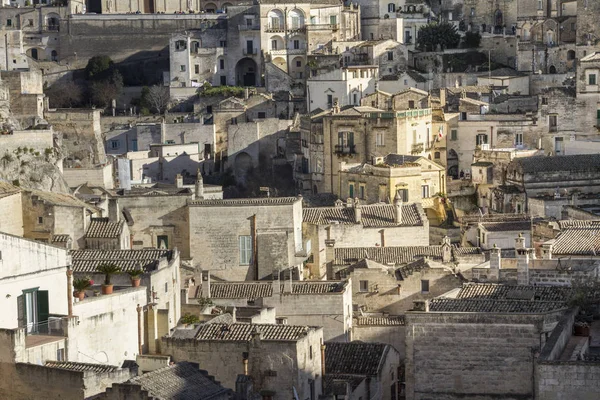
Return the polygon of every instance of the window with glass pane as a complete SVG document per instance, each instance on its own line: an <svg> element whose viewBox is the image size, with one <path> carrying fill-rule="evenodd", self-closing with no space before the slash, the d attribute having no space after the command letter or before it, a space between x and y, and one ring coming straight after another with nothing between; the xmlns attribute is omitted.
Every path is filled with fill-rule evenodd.
<svg viewBox="0 0 600 400"><path fill-rule="evenodd" d="M239 245L240 261L240 265L249 265L251 261L252 255L252 239L250 235L245 236L239 236Z"/></svg>

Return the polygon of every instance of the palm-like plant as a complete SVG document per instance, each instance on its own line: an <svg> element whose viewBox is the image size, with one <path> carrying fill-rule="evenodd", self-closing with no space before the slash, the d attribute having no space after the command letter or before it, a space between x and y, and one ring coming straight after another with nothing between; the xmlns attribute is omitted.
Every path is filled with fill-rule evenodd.
<svg viewBox="0 0 600 400"><path fill-rule="evenodd" d="M121 268L115 264L113 263L102 263L104 264L100 264L97 268L97 271L105 275L104 285L111 285L111 276L113 275L121 272Z"/></svg>
<svg viewBox="0 0 600 400"><path fill-rule="evenodd" d="M136 269L126 272L129 274L132 279L136 279L140 278L140 277L144 272L144 271L140 269Z"/></svg>
<svg viewBox="0 0 600 400"><path fill-rule="evenodd" d="M73 284L74 289L78 292L82 292L89 288L92 284L90 279L91 278L88 277L84 278L74 279Z"/></svg>

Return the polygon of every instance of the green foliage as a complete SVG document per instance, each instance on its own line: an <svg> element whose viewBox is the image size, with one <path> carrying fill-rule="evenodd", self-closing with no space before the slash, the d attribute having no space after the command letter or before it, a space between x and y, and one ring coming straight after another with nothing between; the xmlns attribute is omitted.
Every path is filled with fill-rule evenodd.
<svg viewBox="0 0 600 400"><path fill-rule="evenodd" d="M11 182L13 186L21 187L20 186L20 182L17 178L17 180L14 180Z"/></svg>
<svg viewBox="0 0 600 400"><path fill-rule="evenodd" d="M85 90L84 86L69 80L67 81L59 81L44 89L44 93L48 96L51 107L56 108L67 108L76 107L82 105Z"/></svg>
<svg viewBox="0 0 600 400"><path fill-rule="evenodd" d="M47 156L52 154L54 150L53 148L47 148L44 150L44 154L47 155Z"/></svg>
<svg viewBox="0 0 600 400"><path fill-rule="evenodd" d="M84 278L74 279L73 284L74 289L79 292L81 292L91 287L91 280L88 276Z"/></svg>
<svg viewBox="0 0 600 400"><path fill-rule="evenodd" d="M122 77L118 70L115 69L111 71L109 76L101 80L93 81L90 87L91 96L94 103L95 104L105 108L110 106L113 99L117 99L120 95L124 86Z"/></svg>
<svg viewBox="0 0 600 400"><path fill-rule="evenodd" d="M181 317L181 323L184 324L195 324L200 322L200 320L198 316L190 314L191 313L186 313L185 315Z"/></svg>
<svg viewBox="0 0 600 400"><path fill-rule="evenodd" d="M208 87L206 86L198 90L198 95L202 97L206 97L219 96L229 97L234 96L239 98L243 98L245 90L243 87L235 86L224 86Z"/></svg>
<svg viewBox="0 0 600 400"><path fill-rule="evenodd" d="M481 40L481 36L479 32L475 32L467 31L463 39L463 46L467 48L478 48L480 45Z"/></svg>
<svg viewBox="0 0 600 400"><path fill-rule="evenodd" d="M134 270L126 272L129 274L131 278L135 279L140 278L140 277L144 272L144 271L140 269L136 269Z"/></svg>
<svg viewBox="0 0 600 400"><path fill-rule="evenodd" d="M4 167L8 166L6 165L14 161L14 156L7 151L5 153L0 160L1 160Z"/></svg>
<svg viewBox="0 0 600 400"><path fill-rule="evenodd" d="M198 303L201 307L211 306L214 304L210 298L207 298L201 297L197 299Z"/></svg>
<svg viewBox="0 0 600 400"><path fill-rule="evenodd" d="M113 263L104 263L97 266L97 272L101 273L105 275L105 279L104 284L106 285L110 285L111 283L111 276L113 275L121 272L121 268L115 264Z"/></svg>
<svg viewBox="0 0 600 400"><path fill-rule="evenodd" d="M88 79L93 79L95 80L104 78L107 74L108 71L112 70L114 64L111 58L105 55L103 56L95 56L89 59L88 63L85 68L85 74Z"/></svg>
<svg viewBox="0 0 600 400"><path fill-rule="evenodd" d="M417 48L422 51L437 51L438 45L443 52L443 50L458 47L460 40L460 36L455 26L446 22L441 23L431 23L420 28L418 33L418 37L416 43Z"/></svg>

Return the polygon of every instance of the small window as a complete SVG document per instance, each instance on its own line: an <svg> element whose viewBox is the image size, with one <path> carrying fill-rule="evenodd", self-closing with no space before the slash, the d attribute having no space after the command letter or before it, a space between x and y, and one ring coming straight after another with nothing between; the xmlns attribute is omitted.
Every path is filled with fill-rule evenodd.
<svg viewBox="0 0 600 400"><path fill-rule="evenodd" d="M349 198L354 198L355 191L355 187L354 183L350 183L348 192L349 194Z"/></svg>
<svg viewBox="0 0 600 400"><path fill-rule="evenodd" d="M227 85L226 84L226 76L220 76L220 84L223 86Z"/></svg>
<svg viewBox="0 0 600 400"><path fill-rule="evenodd" d="M220 47L226 48L227 46L227 42L225 41L220 41Z"/></svg>
<svg viewBox="0 0 600 400"><path fill-rule="evenodd" d="M385 145L385 132L377 132L376 135L376 146L381 147Z"/></svg>
<svg viewBox="0 0 600 400"><path fill-rule="evenodd" d="M515 134L515 146L522 146L523 144L523 133L520 132Z"/></svg>
<svg viewBox="0 0 600 400"><path fill-rule="evenodd" d="M252 257L252 239L250 235L243 236L239 236L239 256L240 262L239 260L240 265L250 265Z"/></svg>
<svg viewBox="0 0 600 400"><path fill-rule="evenodd" d="M223 70L225 69L225 62L222 58L219 62L220 64L220 69Z"/></svg>
<svg viewBox="0 0 600 400"><path fill-rule="evenodd" d="M312 344L309 348L309 359L311 359L312 361L313 357L313 347Z"/></svg>
<svg viewBox="0 0 600 400"><path fill-rule="evenodd" d="M12 26L12 19L7 19L7 24L5 24L9 27Z"/></svg>
<svg viewBox="0 0 600 400"><path fill-rule="evenodd" d="M421 292L424 293L429 293L429 280L421 280Z"/></svg>
<svg viewBox="0 0 600 400"><path fill-rule="evenodd" d="M597 83L597 75L595 74L589 74L588 79L588 84L591 85L596 85Z"/></svg>
<svg viewBox="0 0 600 400"><path fill-rule="evenodd" d="M296 67L301 67L302 65L301 61L296 61Z"/></svg>
<svg viewBox="0 0 600 400"><path fill-rule="evenodd" d="M359 282L360 287L359 290L361 292L368 292L369 290L369 284L368 280L362 280L360 281Z"/></svg>
<svg viewBox="0 0 600 400"><path fill-rule="evenodd" d="M165 293L168 293L168 282L165 282Z"/></svg>
<svg viewBox="0 0 600 400"><path fill-rule="evenodd" d="M387 57L388 61L393 61L394 57L393 51L388 51L387 53Z"/></svg>
<svg viewBox="0 0 600 400"><path fill-rule="evenodd" d="M300 41L298 40L293 40L293 49L300 49Z"/></svg>
<svg viewBox="0 0 600 400"><path fill-rule="evenodd" d="M435 152L434 154L434 158L436 159L440 159L440 152Z"/></svg>
<svg viewBox="0 0 600 400"><path fill-rule="evenodd" d="M63 348L57 350L57 361L64 361L65 359L65 349Z"/></svg>
<svg viewBox="0 0 600 400"><path fill-rule="evenodd" d="M395 4L391 3L389 3L388 6L388 12L391 13L395 12Z"/></svg>
<svg viewBox="0 0 600 400"><path fill-rule="evenodd" d="M200 66L199 65L195 65L195 74L199 74L200 70Z"/></svg>
<svg viewBox="0 0 600 400"><path fill-rule="evenodd" d="M472 7L470 10L470 14L471 16L475 16L475 8Z"/></svg>
<svg viewBox="0 0 600 400"><path fill-rule="evenodd" d="M258 112L258 119L265 119L266 117L266 113L264 112Z"/></svg>
<svg viewBox="0 0 600 400"><path fill-rule="evenodd" d="M180 65L180 70L181 72L185 72L186 70L186 66L184 65Z"/></svg>
<svg viewBox="0 0 600 400"><path fill-rule="evenodd" d="M542 105L548 105L548 98L546 97L542 97Z"/></svg>
<svg viewBox="0 0 600 400"><path fill-rule="evenodd" d="M467 112L461 112L460 115L460 120L467 120Z"/></svg>
<svg viewBox="0 0 600 400"><path fill-rule="evenodd" d="M38 224L43 224L43 217L38 217Z"/></svg>
<svg viewBox="0 0 600 400"><path fill-rule="evenodd" d="M119 141L117 140L111 140L111 149L118 149L119 147Z"/></svg>
<svg viewBox="0 0 600 400"><path fill-rule="evenodd" d="M366 199L365 198L366 186L364 184L360 184L359 187L359 198L362 200Z"/></svg>
<svg viewBox="0 0 600 400"><path fill-rule="evenodd" d="M232 118L231 119L231 124L233 125L237 125L237 119L238 118L234 117Z"/></svg>
<svg viewBox="0 0 600 400"><path fill-rule="evenodd" d="M408 103L408 107L409 109L413 109L415 108L415 104L414 100L409 100Z"/></svg>
<svg viewBox="0 0 600 400"><path fill-rule="evenodd" d="M33 26L34 22L33 19L28 19L28 26Z"/></svg>
<svg viewBox="0 0 600 400"><path fill-rule="evenodd" d="M457 131L458 130L454 129L452 130L451 131L451 140L456 141L457 139Z"/></svg>
<svg viewBox="0 0 600 400"><path fill-rule="evenodd" d="M429 185L422 185L422 198L428 198L430 197L429 193Z"/></svg>

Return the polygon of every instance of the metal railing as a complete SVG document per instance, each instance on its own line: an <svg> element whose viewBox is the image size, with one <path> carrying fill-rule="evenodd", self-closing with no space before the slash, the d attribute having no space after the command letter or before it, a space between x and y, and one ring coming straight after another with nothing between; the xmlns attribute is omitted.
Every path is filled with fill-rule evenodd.
<svg viewBox="0 0 600 400"><path fill-rule="evenodd" d="M268 32L272 33L279 32L284 32L285 30L285 26L282 24L272 25L270 24L265 27L265 31Z"/></svg>
<svg viewBox="0 0 600 400"><path fill-rule="evenodd" d="M307 26L308 28L308 30L334 30L334 31L339 29L339 24L335 23L337 24L312 24Z"/></svg>
<svg viewBox="0 0 600 400"><path fill-rule="evenodd" d="M61 317L54 317L50 316L48 320L46 321L35 323L31 323L27 324L26 329L27 335L39 335L60 336L64 336L64 331Z"/></svg>
<svg viewBox="0 0 600 400"><path fill-rule="evenodd" d="M335 145L335 146L334 152L337 154L356 154L355 147L355 145Z"/></svg>
<svg viewBox="0 0 600 400"><path fill-rule="evenodd" d="M260 25L258 24L247 25L241 24L242 25L238 25L238 29L241 31L258 30L260 30Z"/></svg>
<svg viewBox="0 0 600 400"><path fill-rule="evenodd" d="M411 146L411 153L414 154L418 154L424 151L424 147L423 143L416 143Z"/></svg>

